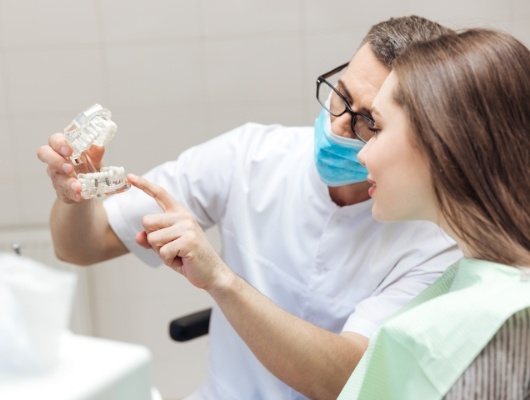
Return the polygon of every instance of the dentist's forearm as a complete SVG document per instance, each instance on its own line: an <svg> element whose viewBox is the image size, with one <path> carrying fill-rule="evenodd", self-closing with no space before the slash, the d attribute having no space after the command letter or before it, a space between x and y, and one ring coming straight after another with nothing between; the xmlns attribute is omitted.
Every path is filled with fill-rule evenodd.
<svg viewBox="0 0 530 400"><path fill-rule="evenodd" d="M53 206L50 218L50 225L56 256L64 261L80 265L88 265L127 253L125 246L121 243L108 224L105 211L100 201L96 200L90 200L79 203L68 204L58 199Z"/></svg>
<svg viewBox="0 0 530 400"><path fill-rule="evenodd" d="M340 391L365 351L368 341L365 337L356 334L338 335L322 329L286 312L233 273L229 273L222 283L208 290L234 328L264 366L282 381L310 398L317 399L336 399Z"/></svg>

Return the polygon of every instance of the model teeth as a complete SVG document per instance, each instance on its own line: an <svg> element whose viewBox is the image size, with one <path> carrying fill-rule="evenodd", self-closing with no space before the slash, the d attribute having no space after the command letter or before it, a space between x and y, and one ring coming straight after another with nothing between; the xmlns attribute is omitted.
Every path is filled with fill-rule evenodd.
<svg viewBox="0 0 530 400"><path fill-rule="evenodd" d="M117 131L117 126L111 119L111 112L97 103L77 116L64 131L65 137L69 142L73 150L71 160L75 166L82 164L85 160L91 165L89 156L85 153L92 145L105 146L112 140ZM98 171L87 173L78 173L78 179L82 185L81 194L83 198L88 199L96 197L99 198L112 194L123 191L129 188L124 168L122 167L105 167Z"/></svg>
<svg viewBox="0 0 530 400"><path fill-rule="evenodd" d="M115 135L117 130L117 126L111 119L111 112L98 104L96 104L78 115L64 131L65 136L71 145L73 152L71 156L72 162L76 165L81 163L80 158L82 153L90 148L92 145L105 146L112 140Z"/></svg>
<svg viewBox="0 0 530 400"><path fill-rule="evenodd" d="M130 187L126 179L125 169L122 167L104 167L98 172L79 174L78 179L81 184L81 194L83 198L87 199L96 197L99 198L112 194L120 192Z"/></svg>

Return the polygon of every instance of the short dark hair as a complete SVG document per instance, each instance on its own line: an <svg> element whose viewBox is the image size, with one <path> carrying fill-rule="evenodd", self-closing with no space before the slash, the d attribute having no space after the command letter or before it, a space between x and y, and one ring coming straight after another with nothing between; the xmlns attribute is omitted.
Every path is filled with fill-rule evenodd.
<svg viewBox="0 0 530 400"><path fill-rule="evenodd" d="M388 20L373 25L362 41L361 46L368 43L376 58L387 67L391 68L394 61L408 46L415 42L431 40L448 33L455 33L450 29L445 27L437 23L422 17L413 15L403 17L391 18Z"/></svg>

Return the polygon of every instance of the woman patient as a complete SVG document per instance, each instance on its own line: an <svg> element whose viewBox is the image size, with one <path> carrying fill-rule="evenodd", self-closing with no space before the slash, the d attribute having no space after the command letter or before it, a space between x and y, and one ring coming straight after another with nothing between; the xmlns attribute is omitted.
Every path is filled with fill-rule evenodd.
<svg viewBox="0 0 530 400"><path fill-rule="evenodd" d="M507 34L484 30L470 30L414 46L398 59L374 102L373 114L378 132L363 149L358 158L368 167L374 217L382 222L417 219L429 220L439 225L457 241L466 256L401 312L386 322L371 341L369 348L338 399L469 399L530 399L530 210L530 52L525 46Z"/></svg>

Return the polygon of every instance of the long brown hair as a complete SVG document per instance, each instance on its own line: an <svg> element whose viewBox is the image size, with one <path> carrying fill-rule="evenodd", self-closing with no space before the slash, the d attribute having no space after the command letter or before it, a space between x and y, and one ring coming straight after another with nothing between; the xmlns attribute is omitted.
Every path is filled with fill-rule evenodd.
<svg viewBox="0 0 530 400"><path fill-rule="evenodd" d="M414 141L426 156L430 165L435 193L442 213L450 228L464 243L474 257L511 265L530 265L530 51L520 42L508 34L484 29L475 29L456 34L449 34L427 42L414 44L395 61L393 68L399 80L393 98L407 113L413 130Z"/></svg>

